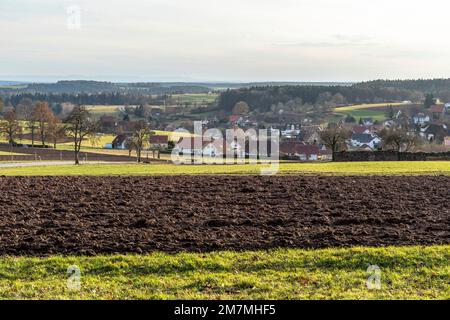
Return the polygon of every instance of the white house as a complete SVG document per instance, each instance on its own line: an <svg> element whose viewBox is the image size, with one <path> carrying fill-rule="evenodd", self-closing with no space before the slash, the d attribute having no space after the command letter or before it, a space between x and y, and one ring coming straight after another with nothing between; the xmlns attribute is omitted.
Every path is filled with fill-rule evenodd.
<svg viewBox="0 0 450 320"><path fill-rule="evenodd" d="M354 133L351 137L349 144L351 147L355 147L358 148L367 146L368 147L372 150L377 148L381 141L381 140L378 136L371 134L356 134Z"/></svg>
<svg viewBox="0 0 450 320"><path fill-rule="evenodd" d="M429 116L424 114L425 113L419 113L414 116L413 117L413 123L415 124L419 124L421 125L425 123L430 122L430 118Z"/></svg>
<svg viewBox="0 0 450 320"><path fill-rule="evenodd" d="M181 138L178 142L174 148L174 151L178 153L204 155L202 156L215 157L221 157L226 153L229 146L225 141L221 140L216 140L212 139L210 140L204 140L198 145L195 144L195 140L194 136L189 138Z"/></svg>
<svg viewBox="0 0 450 320"><path fill-rule="evenodd" d="M296 129L296 126L294 125L290 125L292 126L288 126L285 130L281 130L281 136L287 138L294 138L300 135L300 129Z"/></svg>

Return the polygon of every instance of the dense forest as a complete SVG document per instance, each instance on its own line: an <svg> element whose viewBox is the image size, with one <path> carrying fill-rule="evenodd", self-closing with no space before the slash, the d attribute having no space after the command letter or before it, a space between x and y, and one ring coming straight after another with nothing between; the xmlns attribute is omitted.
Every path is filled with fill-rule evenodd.
<svg viewBox="0 0 450 320"><path fill-rule="evenodd" d="M88 94L111 93L133 93L156 94L172 94L195 93L208 93L211 89L205 86L187 83L118 83L95 81L89 81L81 80L79 81L59 81L55 83L32 83L17 87L17 88L12 87L0 88L0 94L7 95L28 93L35 94L43 94L47 93L56 94Z"/></svg>
<svg viewBox="0 0 450 320"><path fill-rule="evenodd" d="M426 94L430 94L445 101L450 101L450 79L435 79L433 80L378 80L353 84L340 84L336 85L315 83L253 83L229 84L228 90L226 83L119 83L92 81L60 81L56 83L41 83L31 84L18 88L0 87L0 93L6 105L16 105L24 98L29 98L33 101L47 101L52 104L67 102L77 104L100 105L129 105L162 104L168 95L180 93L203 93L211 91L213 87L221 92L217 108L229 113L238 101L246 101L250 109L265 112L273 109L274 105L294 103L312 105L322 105L326 102L330 105L389 102L409 100L416 102L422 102Z"/></svg>
<svg viewBox="0 0 450 320"><path fill-rule="evenodd" d="M72 94L64 93L60 94L54 93L38 93L34 94L30 93L23 93L11 95L4 95L4 105L18 105L22 99L30 98L33 101L46 101L51 104L68 102L80 105L141 105L150 104L159 105L164 103L165 95L159 95L157 96L148 94L126 93L111 93L100 93L90 94L86 93L78 94Z"/></svg>
<svg viewBox="0 0 450 320"><path fill-rule="evenodd" d="M336 105L343 104L372 103L411 100L415 101L423 99L423 94L416 91L397 88L367 88L355 86L272 86L268 87L259 87L243 88L235 90L227 90L221 94L219 102L219 108L227 111L231 111L235 104L240 101L246 101L252 110L267 111L273 106L280 103L285 104L290 101L299 100L307 104L319 104L324 101L334 100Z"/></svg>
<svg viewBox="0 0 450 320"><path fill-rule="evenodd" d="M359 83L354 85L355 87L362 88L393 88L410 90L417 91L424 93L438 94L441 92L448 92L450 89L450 79L434 79L432 80L420 79L418 80L377 80Z"/></svg>

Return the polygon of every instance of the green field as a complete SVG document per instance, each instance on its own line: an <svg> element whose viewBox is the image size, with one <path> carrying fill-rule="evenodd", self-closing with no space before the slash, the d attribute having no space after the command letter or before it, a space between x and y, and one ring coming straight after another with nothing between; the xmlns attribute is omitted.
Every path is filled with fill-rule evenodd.
<svg viewBox="0 0 450 320"><path fill-rule="evenodd" d="M65 257L57 256L42 258L20 257L0 257L0 298L5 299L450 299L450 246L423 247L352 248L347 249L301 250L297 249L248 252L218 252L205 254L187 253L174 254L154 253L147 255L102 256L90 257ZM73 264L80 269L80 290L67 289L67 268ZM369 264L380 267L380 289L368 289L366 283L370 275L367 271Z"/></svg>
<svg viewBox="0 0 450 320"><path fill-rule="evenodd" d="M219 95L220 94L211 93L213 94L175 94L171 95L171 98L178 104L185 104L187 103L192 104L203 105L212 103L216 101Z"/></svg>
<svg viewBox="0 0 450 320"><path fill-rule="evenodd" d="M386 107L390 106L397 107L404 105L402 106L407 106L407 104L399 103L375 103L371 104L364 104L347 106L343 107L339 107L335 108L336 113L337 112L345 112L357 110L364 110L374 108Z"/></svg>
<svg viewBox="0 0 450 320"><path fill-rule="evenodd" d="M348 106L335 108L334 111L343 115L349 115L353 117L357 120L360 118L372 118L373 120L384 121L386 118L385 114L386 110L389 106L397 107L405 107L409 106L408 104L398 103L376 103L372 104L364 104Z"/></svg>
<svg viewBox="0 0 450 320"><path fill-rule="evenodd" d="M41 176L76 175L97 175L102 176L117 175L199 175L220 174L243 175L247 174L254 175L260 174L260 168L268 168L268 165L184 165L162 164L135 164L99 164L47 166L8 168L0 168L0 175L15 176L28 176L32 175ZM450 176L450 162L442 161L432 161L418 162L364 162L308 163L280 163L279 174L298 175L318 174L325 175L443 175Z"/></svg>

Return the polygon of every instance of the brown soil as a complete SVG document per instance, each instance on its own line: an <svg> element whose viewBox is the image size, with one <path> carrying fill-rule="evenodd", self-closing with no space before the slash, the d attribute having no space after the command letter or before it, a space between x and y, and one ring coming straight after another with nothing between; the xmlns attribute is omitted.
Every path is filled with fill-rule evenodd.
<svg viewBox="0 0 450 320"><path fill-rule="evenodd" d="M122 253L134 252L138 253L158 250L170 252L181 251L194 251L264 249L279 247L314 248L364 245L369 246L429 244L450 244L450 177L286 177L178 176L166 177L0 177L0 254L23 255Z"/></svg>

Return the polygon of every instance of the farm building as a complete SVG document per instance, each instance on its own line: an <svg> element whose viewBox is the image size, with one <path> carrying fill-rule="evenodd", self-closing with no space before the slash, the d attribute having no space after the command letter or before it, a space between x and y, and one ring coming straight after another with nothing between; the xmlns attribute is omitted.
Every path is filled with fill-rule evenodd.
<svg viewBox="0 0 450 320"><path fill-rule="evenodd" d="M105 132L114 132L117 126L117 118L113 116L104 115L100 117L100 125L101 129Z"/></svg>
<svg viewBox="0 0 450 320"><path fill-rule="evenodd" d="M123 150L127 149L127 142L129 138L128 136L124 135L117 135L111 144L111 148L114 149L118 149Z"/></svg>
<svg viewBox="0 0 450 320"><path fill-rule="evenodd" d="M154 148L167 149L168 147L169 137L166 135L151 135L150 138L150 145Z"/></svg>
<svg viewBox="0 0 450 320"><path fill-rule="evenodd" d="M227 150L231 150L230 145L223 140L219 139L213 139L203 140L203 141L199 138L196 139L201 140L197 142L195 137L182 137L175 146L174 151L178 153L189 154L204 155L202 156L217 157L222 156L226 154Z"/></svg>
<svg viewBox="0 0 450 320"><path fill-rule="evenodd" d="M299 142L291 141L285 141L280 143L280 155L289 157L294 158L305 161L315 161L319 159L320 150L317 145L307 145L303 143Z"/></svg>

